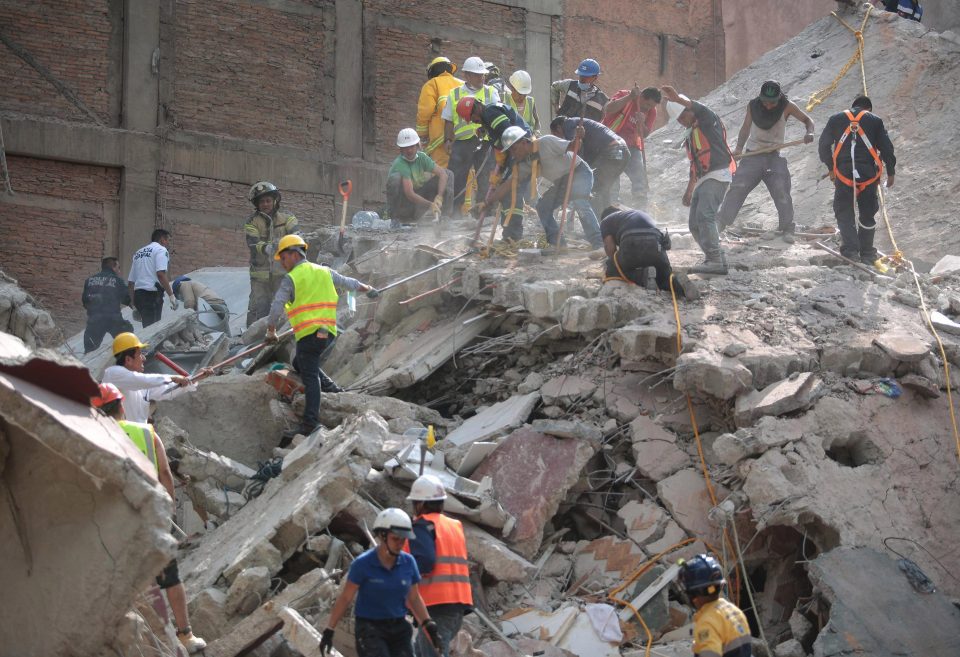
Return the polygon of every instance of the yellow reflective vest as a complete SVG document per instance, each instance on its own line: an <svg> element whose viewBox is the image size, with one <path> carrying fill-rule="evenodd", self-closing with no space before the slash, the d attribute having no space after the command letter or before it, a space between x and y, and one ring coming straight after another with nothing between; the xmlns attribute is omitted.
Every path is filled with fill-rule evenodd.
<svg viewBox="0 0 960 657"><path fill-rule="evenodd" d="M524 106L522 112L518 109L517 104L512 95L514 94L507 92L507 104L517 112L521 116L530 128L535 132L539 130L539 124L535 112L535 102L532 95L527 95L525 99Z"/></svg>
<svg viewBox="0 0 960 657"><path fill-rule="evenodd" d="M285 310L297 341L322 329L334 336L338 333L336 324L338 295L328 268L307 261L303 261L288 272L294 284L294 300L285 304Z"/></svg>
<svg viewBox="0 0 960 657"><path fill-rule="evenodd" d="M139 450L154 464L155 468L159 471L158 461L155 449L152 425L145 423L141 423L119 420L119 424Z"/></svg>
<svg viewBox="0 0 960 657"><path fill-rule="evenodd" d="M464 121L459 115L456 110L457 104L462 97L471 96L475 97L477 101L487 105L490 102L494 91L493 87L489 85L483 85L480 89L473 93L469 92L465 84L452 90L449 94L448 101L452 114L455 140L465 140L475 137L477 130L480 126L478 123Z"/></svg>

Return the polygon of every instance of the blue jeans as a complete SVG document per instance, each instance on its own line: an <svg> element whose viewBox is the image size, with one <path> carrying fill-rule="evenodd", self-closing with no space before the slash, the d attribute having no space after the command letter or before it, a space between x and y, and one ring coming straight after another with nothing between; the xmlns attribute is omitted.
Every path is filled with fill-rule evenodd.
<svg viewBox="0 0 960 657"><path fill-rule="evenodd" d="M302 419L302 428L312 430L319 422L319 413L321 389L320 368L320 358L327 346L327 335L326 331L319 331L299 339L296 344L296 352L294 360L294 368L298 371L304 387L305 403Z"/></svg>
<svg viewBox="0 0 960 657"><path fill-rule="evenodd" d="M568 212L577 211L586 240L597 249L602 245L599 224L596 214L590 204L590 195L593 185L593 174L589 167L581 164L576 169L573 177ZM566 184L566 178L561 178L538 200L536 207L540 221L546 233L548 243L552 245L556 244L559 231L559 226L553 215L554 211L562 205Z"/></svg>
<svg viewBox="0 0 960 657"><path fill-rule="evenodd" d="M414 644L414 651L415 657L437 657L439 651L439 657L450 657L450 644L462 627L464 613L462 605L450 605L442 604L428 607L428 611L432 620L436 622L441 644L438 652L431 646L424 631L420 628L416 633Z"/></svg>

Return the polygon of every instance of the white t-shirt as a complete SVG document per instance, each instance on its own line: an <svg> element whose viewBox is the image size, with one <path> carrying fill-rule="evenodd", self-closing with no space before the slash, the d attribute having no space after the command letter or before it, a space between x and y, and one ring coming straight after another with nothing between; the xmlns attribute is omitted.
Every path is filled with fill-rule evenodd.
<svg viewBox="0 0 960 657"><path fill-rule="evenodd" d="M538 151L540 163L540 176L554 183L569 174L570 165L574 154L567 150L571 142L552 135L545 135L536 139L538 146ZM586 163L577 155L577 166Z"/></svg>
<svg viewBox="0 0 960 657"><path fill-rule="evenodd" d="M133 255L128 281L133 282L136 290L158 291L156 285L158 283L157 272L162 271L167 272L169 260L168 249L156 242L152 242L140 249Z"/></svg>

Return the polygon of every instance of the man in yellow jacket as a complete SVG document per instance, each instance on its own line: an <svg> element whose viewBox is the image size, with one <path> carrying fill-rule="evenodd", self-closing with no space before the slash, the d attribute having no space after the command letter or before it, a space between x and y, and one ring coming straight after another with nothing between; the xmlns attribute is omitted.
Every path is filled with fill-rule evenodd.
<svg viewBox="0 0 960 657"><path fill-rule="evenodd" d="M458 69L448 58L440 56L432 60L426 70L428 80L422 87L419 98L416 125L416 131L424 144L424 152L440 167L446 169L449 163L449 154L444 147L444 122L441 115L450 91L463 85L463 81L452 75Z"/></svg>

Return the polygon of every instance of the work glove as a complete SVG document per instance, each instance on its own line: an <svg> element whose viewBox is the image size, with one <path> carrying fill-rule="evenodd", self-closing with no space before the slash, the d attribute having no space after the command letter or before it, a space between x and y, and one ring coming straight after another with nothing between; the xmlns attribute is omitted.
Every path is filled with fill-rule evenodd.
<svg viewBox="0 0 960 657"><path fill-rule="evenodd" d="M319 650L322 656L326 656L331 650L333 646L332 641L334 634L334 629L327 628L322 631L322 637L319 646Z"/></svg>
<svg viewBox="0 0 960 657"><path fill-rule="evenodd" d="M431 205L431 211L436 214L440 214L442 209L443 202L443 198L439 195L437 195Z"/></svg>
<svg viewBox="0 0 960 657"><path fill-rule="evenodd" d="M266 332L264 342L268 344L277 344L279 340L275 327L269 327Z"/></svg>
<svg viewBox="0 0 960 657"><path fill-rule="evenodd" d="M175 296L171 295L168 295L169 305L171 310L176 311L179 307L179 303Z"/></svg>
<svg viewBox="0 0 960 657"><path fill-rule="evenodd" d="M423 628L434 647L439 652L440 650L440 638L437 624L434 620L428 619L423 624Z"/></svg>
<svg viewBox="0 0 960 657"><path fill-rule="evenodd" d="M375 299L379 297L380 295L380 291L375 288L371 287L366 293L367 297L371 299Z"/></svg>
<svg viewBox="0 0 960 657"><path fill-rule="evenodd" d="M273 256L277 247L272 243L266 243L263 249L265 255L269 256Z"/></svg>
<svg viewBox="0 0 960 657"><path fill-rule="evenodd" d="M666 229L662 234L661 241L661 248L666 251L671 249L671 241L669 233Z"/></svg>

